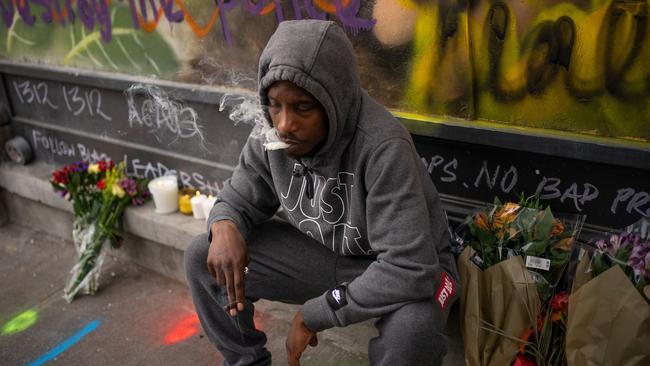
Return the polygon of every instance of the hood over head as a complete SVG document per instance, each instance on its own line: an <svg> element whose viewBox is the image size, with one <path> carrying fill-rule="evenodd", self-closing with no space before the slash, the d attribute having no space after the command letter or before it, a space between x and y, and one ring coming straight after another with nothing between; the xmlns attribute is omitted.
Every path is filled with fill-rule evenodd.
<svg viewBox="0 0 650 366"><path fill-rule="evenodd" d="M355 131L361 103L361 89L357 67L357 60L351 43L342 28L332 21L310 20L282 21L270 39L260 58L259 67L259 93L262 106L268 107L267 89L276 81L289 81L306 90L320 102L328 115L329 131L324 145L315 155L311 165L319 165L338 160L347 146ZM270 116L265 112L267 122L272 125Z"/></svg>

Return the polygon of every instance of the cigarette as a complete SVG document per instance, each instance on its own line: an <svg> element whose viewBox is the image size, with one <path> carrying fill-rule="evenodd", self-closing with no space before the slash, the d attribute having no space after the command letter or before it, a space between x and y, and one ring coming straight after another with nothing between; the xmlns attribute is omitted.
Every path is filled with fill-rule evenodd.
<svg viewBox="0 0 650 366"><path fill-rule="evenodd" d="M277 134L277 130L274 128L270 128L264 133L266 141L263 145L266 150L274 150L285 149L291 146L290 145L280 140Z"/></svg>

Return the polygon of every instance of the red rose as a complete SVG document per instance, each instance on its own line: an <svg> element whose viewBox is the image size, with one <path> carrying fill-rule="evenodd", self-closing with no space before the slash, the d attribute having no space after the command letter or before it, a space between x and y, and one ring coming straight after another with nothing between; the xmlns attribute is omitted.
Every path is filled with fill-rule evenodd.
<svg viewBox="0 0 650 366"><path fill-rule="evenodd" d="M98 189L103 190L104 190L105 186L105 181L106 180L102 179L96 184L98 185L96 185Z"/></svg>
<svg viewBox="0 0 650 366"><path fill-rule="evenodd" d="M102 160L98 162L98 164L100 172L102 172L106 171L107 165L105 161L103 160Z"/></svg>
<svg viewBox="0 0 650 366"><path fill-rule="evenodd" d="M554 311L565 312L567 311L568 307L568 294L565 292L560 292L556 294L555 294L550 303L551 306Z"/></svg>
<svg viewBox="0 0 650 366"><path fill-rule="evenodd" d="M513 363L512 366L536 366L536 362L534 361L522 354L518 354Z"/></svg>
<svg viewBox="0 0 650 366"><path fill-rule="evenodd" d="M69 183L69 179L67 174L62 171L57 171L53 173L53 175L52 179L54 182L55 183L63 185Z"/></svg>

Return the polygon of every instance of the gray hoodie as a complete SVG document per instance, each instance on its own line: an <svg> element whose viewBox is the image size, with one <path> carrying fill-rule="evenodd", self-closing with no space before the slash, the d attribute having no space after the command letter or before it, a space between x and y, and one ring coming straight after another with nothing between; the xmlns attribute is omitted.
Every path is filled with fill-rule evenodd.
<svg viewBox="0 0 650 366"><path fill-rule="evenodd" d="M242 151L238 165L221 192L208 220L208 231L213 222L226 219L234 221L245 238L251 227L271 217L281 206L294 226L341 256L370 256L376 259L361 276L305 303L302 308L305 323L312 331L320 331L334 326L344 326L391 312L409 302L422 301L434 296L442 310L446 310L457 295L457 275L451 250L446 218L441 208L439 196L416 151L409 133L388 111L361 88L353 48L343 30L333 22L312 20L282 22L263 51L259 64L259 89L262 106L269 105L265 90L276 81L290 81L312 94L323 106L328 116L329 130L325 144L312 158L301 158L306 168L282 150L266 151L261 139L250 137Z"/></svg>

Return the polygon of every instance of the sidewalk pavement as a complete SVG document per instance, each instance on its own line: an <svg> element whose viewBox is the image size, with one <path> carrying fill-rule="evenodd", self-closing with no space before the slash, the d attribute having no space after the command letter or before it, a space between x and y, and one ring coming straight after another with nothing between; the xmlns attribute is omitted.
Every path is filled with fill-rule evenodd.
<svg viewBox="0 0 650 366"><path fill-rule="evenodd" d="M221 358L202 332L186 285L170 279L121 259L109 256L104 264L100 290L95 296L81 296L68 305L61 297L68 272L75 262L75 252L72 244L42 231L12 223L0 227L0 281L2 288L0 299L0 364L5 365L198 365L220 365ZM367 365L366 343L376 332L368 322L346 328L322 332L318 347L308 349L302 357L302 365ZM293 312L261 302L257 307L256 324L267 333L269 350L273 353L274 365L286 365L284 342ZM462 355L453 344L444 365L462 365Z"/></svg>

